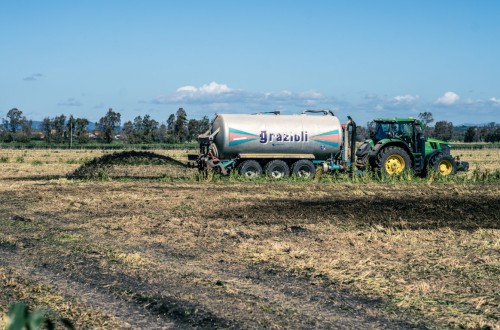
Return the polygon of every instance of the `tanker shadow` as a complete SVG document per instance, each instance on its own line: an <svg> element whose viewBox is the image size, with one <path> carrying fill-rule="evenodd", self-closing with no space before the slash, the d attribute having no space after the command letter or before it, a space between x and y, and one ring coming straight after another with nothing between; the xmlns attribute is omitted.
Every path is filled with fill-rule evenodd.
<svg viewBox="0 0 500 330"><path fill-rule="evenodd" d="M447 228L457 230L500 229L500 215L497 208L500 203L500 197L484 196L470 196L466 197L450 195L448 196L435 196L425 198L411 197L400 197L367 199L363 197L355 197L349 198L335 197L324 199L312 199L308 200L288 199L269 200L244 207L230 207L213 211L210 217L236 221L243 223L262 225L274 225L297 226L310 223L327 223L337 225L343 228L367 228L378 225L387 228L408 229L413 230Z"/></svg>
<svg viewBox="0 0 500 330"><path fill-rule="evenodd" d="M35 176L10 177L0 178L0 181L47 181L63 179L67 179L67 175L39 175ZM152 181L168 178L172 176L159 175L153 176L145 176L123 175L120 176L116 175L110 175L109 177L110 179L120 181L120 180L127 181ZM88 179L88 181L92 181L99 182L99 179ZM173 179L178 179L174 177ZM179 178L180 180L184 178Z"/></svg>

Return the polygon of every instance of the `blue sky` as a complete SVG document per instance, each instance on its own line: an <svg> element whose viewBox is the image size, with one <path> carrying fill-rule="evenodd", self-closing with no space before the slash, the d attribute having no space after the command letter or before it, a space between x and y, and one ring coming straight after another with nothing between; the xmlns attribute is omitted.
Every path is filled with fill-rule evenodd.
<svg viewBox="0 0 500 330"><path fill-rule="evenodd" d="M248 113L277 110L287 113L297 113L304 109L332 108L343 121L349 114L360 124L376 117L417 116L420 112L431 111L436 120L448 120L456 124L500 121L500 1L489 0L475 1L446 0L436 1L215 1L1 1L0 11L0 118L15 106L35 121L61 114L84 117L96 122L110 107L122 114L122 121L149 114L157 120L164 121L181 106L192 119L216 113Z"/></svg>

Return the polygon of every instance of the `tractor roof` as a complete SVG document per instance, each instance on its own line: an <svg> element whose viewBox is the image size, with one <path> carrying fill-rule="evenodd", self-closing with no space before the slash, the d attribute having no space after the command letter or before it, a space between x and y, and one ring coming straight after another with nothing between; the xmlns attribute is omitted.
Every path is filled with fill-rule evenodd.
<svg viewBox="0 0 500 330"><path fill-rule="evenodd" d="M404 118L379 118L373 120L376 122L401 123L415 122L417 120L413 117L408 117Z"/></svg>

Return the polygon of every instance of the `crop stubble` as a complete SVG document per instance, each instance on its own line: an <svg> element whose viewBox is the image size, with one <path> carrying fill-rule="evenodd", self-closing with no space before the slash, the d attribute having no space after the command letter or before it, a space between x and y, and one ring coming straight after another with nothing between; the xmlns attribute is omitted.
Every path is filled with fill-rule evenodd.
<svg viewBox="0 0 500 330"><path fill-rule="evenodd" d="M498 292L500 235L498 210L500 185L406 184L339 184L276 182L226 182L212 183L188 181L167 182L154 179L124 181L86 182L65 180L64 175L79 166L63 160L78 157L61 151L52 163L33 166L30 162L1 164L4 170L0 176L0 250L1 306L20 298L39 306L51 306L83 327L139 327L141 322L128 315L142 314L152 327L155 321L168 327L230 328L351 327L397 328L454 326L495 328L500 314ZM66 288L72 285L85 291L86 300ZM92 303L105 296L111 298L106 304ZM38 168L51 166L50 176ZM143 172L152 173L151 167L142 166Z"/></svg>

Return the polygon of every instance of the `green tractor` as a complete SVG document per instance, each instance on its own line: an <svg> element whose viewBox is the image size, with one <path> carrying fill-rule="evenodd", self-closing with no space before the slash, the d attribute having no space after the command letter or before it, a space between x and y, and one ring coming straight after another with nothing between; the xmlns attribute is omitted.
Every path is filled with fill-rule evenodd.
<svg viewBox="0 0 500 330"><path fill-rule="evenodd" d="M424 137L423 132L424 126L422 122L414 118L408 118L394 118L390 119L384 118L375 119L370 134L370 139L366 140L359 148L356 153L357 158L356 162L359 170L364 170L369 167L386 175L398 175L411 169L418 175L423 176L427 175L429 169L433 169L442 176L454 175L457 171L468 171L469 164L450 154L450 146L448 142Z"/></svg>

